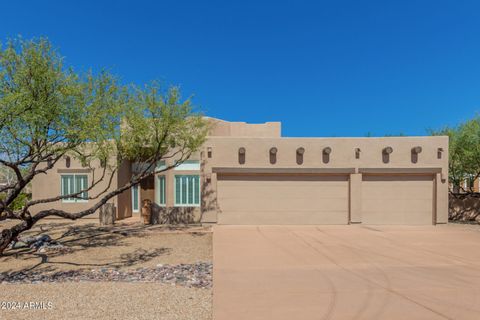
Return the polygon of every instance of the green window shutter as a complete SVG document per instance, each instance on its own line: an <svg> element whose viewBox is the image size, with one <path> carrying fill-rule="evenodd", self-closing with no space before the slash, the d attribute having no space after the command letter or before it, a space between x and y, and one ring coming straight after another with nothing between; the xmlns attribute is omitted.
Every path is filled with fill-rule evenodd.
<svg viewBox="0 0 480 320"><path fill-rule="evenodd" d="M88 184L87 175L79 175L75 176L77 180L77 188L79 188L75 191L78 192L80 191L88 188ZM86 190L79 195L80 199L85 199L86 201L88 197L88 193Z"/></svg>
<svg viewBox="0 0 480 320"><path fill-rule="evenodd" d="M84 185L84 189L87 189L88 187L88 176L86 175L84 175L83 178ZM88 200L88 191L84 191L86 192L83 192L83 198L87 200Z"/></svg>
<svg viewBox="0 0 480 320"><path fill-rule="evenodd" d="M175 204L181 204L181 176L175 176Z"/></svg>
<svg viewBox="0 0 480 320"><path fill-rule="evenodd" d="M194 204L200 204L199 197L200 190L199 181L199 176L194 176Z"/></svg>
<svg viewBox="0 0 480 320"><path fill-rule="evenodd" d="M132 187L132 210L134 211L138 211L139 209L138 189L138 184Z"/></svg>
<svg viewBox="0 0 480 320"><path fill-rule="evenodd" d="M165 176L158 176L158 188L159 196L158 198L159 204L165 204L166 202L166 197L165 180Z"/></svg>
<svg viewBox="0 0 480 320"><path fill-rule="evenodd" d="M69 186L68 193L71 194L75 193L75 181L74 176L69 176ZM67 198L70 200L75 200L75 198Z"/></svg>
<svg viewBox="0 0 480 320"><path fill-rule="evenodd" d="M200 182L199 175L175 175L175 205L190 205L195 206L200 204Z"/></svg>
<svg viewBox="0 0 480 320"><path fill-rule="evenodd" d="M193 185L194 181L194 176L189 176L187 177L188 181L188 204L193 204L193 193L194 187Z"/></svg>
<svg viewBox="0 0 480 320"><path fill-rule="evenodd" d="M70 180L72 177L73 176L66 175L62 175L61 178L61 195L63 196L65 196L71 193L69 191L70 184Z"/></svg>
<svg viewBox="0 0 480 320"><path fill-rule="evenodd" d="M187 204L187 178L189 177L185 176L182 176L182 182L181 187L182 192L181 197L181 204Z"/></svg>

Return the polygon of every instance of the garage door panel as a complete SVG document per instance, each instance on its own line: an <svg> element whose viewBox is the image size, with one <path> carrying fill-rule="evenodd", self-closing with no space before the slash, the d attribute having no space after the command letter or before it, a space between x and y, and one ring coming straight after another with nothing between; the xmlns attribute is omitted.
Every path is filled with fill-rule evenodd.
<svg viewBox="0 0 480 320"><path fill-rule="evenodd" d="M220 204L222 212L239 211L252 211L256 212L273 211L277 212L294 211L319 212L338 211L344 212L348 210L348 204L345 198L340 198L322 199L322 201L317 200L310 203L306 203L305 199L295 198L284 198L281 206L277 205L271 201L251 201L247 198L240 199L234 198L222 198Z"/></svg>
<svg viewBox="0 0 480 320"><path fill-rule="evenodd" d="M218 224L251 225L305 225L328 224L347 224L348 221L344 211L336 212L332 211L320 213L322 214L320 216L318 212L294 211L281 212L275 211L268 211L256 212L248 211L240 212L231 211L220 213L218 217Z"/></svg>
<svg viewBox="0 0 480 320"><path fill-rule="evenodd" d="M319 197L329 199L344 199L345 186L331 186L330 188L321 186L311 185L302 185L280 186L271 185L269 186L258 185L253 188L244 188L243 186L229 185L222 184L222 188L223 198L234 198L249 199L253 197L258 197L259 194L270 199L283 199L287 197L291 199L305 199Z"/></svg>
<svg viewBox="0 0 480 320"><path fill-rule="evenodd" d="M348 179L344 176L253 176L243 175L241 176L220 176L217 183L218 203L220 208L219 223L229 224L348 224Z"/></svg>
<svg viewBox="0 0 480 320"><path fill-rule="evenodd" d="M422 211L430 211L432 207L432 199L383 199L363 199L363 210L370 211L378 211L382 212L393 211L405 211L409 210Z"/></svg>
<svg viewBox="0 0 480 320"><path fill-rule="evenodd" d="M433 208L433 176L406 176L364 176L362 184L362 223L367 224L405 224L409 225L424 224L432 224Z"/></svg>

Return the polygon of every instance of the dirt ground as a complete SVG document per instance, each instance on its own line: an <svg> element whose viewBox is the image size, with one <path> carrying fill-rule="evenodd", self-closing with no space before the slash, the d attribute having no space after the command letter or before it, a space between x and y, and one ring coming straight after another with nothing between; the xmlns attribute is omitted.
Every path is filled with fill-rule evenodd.
<svg viewBox="0 0 480 320"><path fill-rule="evenodd" d="M144 226L136 221L120 221L113 227L99 227L97 220L81 220L73 222L59 219L51 219L37 225L24 235L48 234L55 240L71 249L70 253L39 253L29 249L6 250L5 256L0 257L0 273L22 272L51 273L65 270L111 268L122 270L146 267L154 267L159 264L174 264L212 261L212 234L210 228L200 227L186 227L170 228L163 226ZM189 288L157 283L80 282L69 283L0 284L0 302L16 301L21 302L49 302L54 306L48 310L12 310L12 306L7 310L0 308L0 319L30 319L34 318L51 319L211 319L212 290ZM0 227L5 227L5 222Z"/></svg>

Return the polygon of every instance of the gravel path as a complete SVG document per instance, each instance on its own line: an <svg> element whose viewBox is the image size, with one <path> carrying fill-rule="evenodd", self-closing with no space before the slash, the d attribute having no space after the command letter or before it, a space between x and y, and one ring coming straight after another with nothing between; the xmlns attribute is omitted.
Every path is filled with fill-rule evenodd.
<svg viewBox="0 0 480 320"><path fill-rule="evenodd" d="M0 284L0 290L1 294L0 301L14 301L24 303L37 302L37 306L41 306L42 301L47 309L50 302L53 308L44 310L26 309L6 310L0 309L0 319L10 320L19 319L43 319L47 320L68 319L87 319L91 320L98 319L140 319L162 319L203 320L211 319L212 315L211 305L212 297L212 289L200 289L174 286L165 284L151 283L99 282L63 282L65 283L15 284Z"/></svg>

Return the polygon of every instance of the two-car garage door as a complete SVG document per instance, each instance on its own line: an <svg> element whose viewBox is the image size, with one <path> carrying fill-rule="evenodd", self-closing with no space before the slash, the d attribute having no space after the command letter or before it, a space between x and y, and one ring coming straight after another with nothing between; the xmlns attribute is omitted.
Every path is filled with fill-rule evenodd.
<svg viewBox="0 0 480 320"><path fill-rule="evenodd" d="M262 225L287 224L349 224L349 218L350 194L356 190L351 191L347 175L307 175L277 174L252 175L246 174L237 175L219 174L217 184L217 197L220 210L218 217L218 224L258 224ZM434 185L432 176L411 175L373 176L364 175L360 190L357 190L361 198L361 219L363 224L432 224L433 208L433 191Z"/></svg>
<svg viewBox="0 0 480 320"><path fill-rule="evenodd" d="M218 223L223 224L348 224L348 192L349 188L347 176L292 175L220 175L217 183L218 201L221 211L218 216Z"/></svg>

